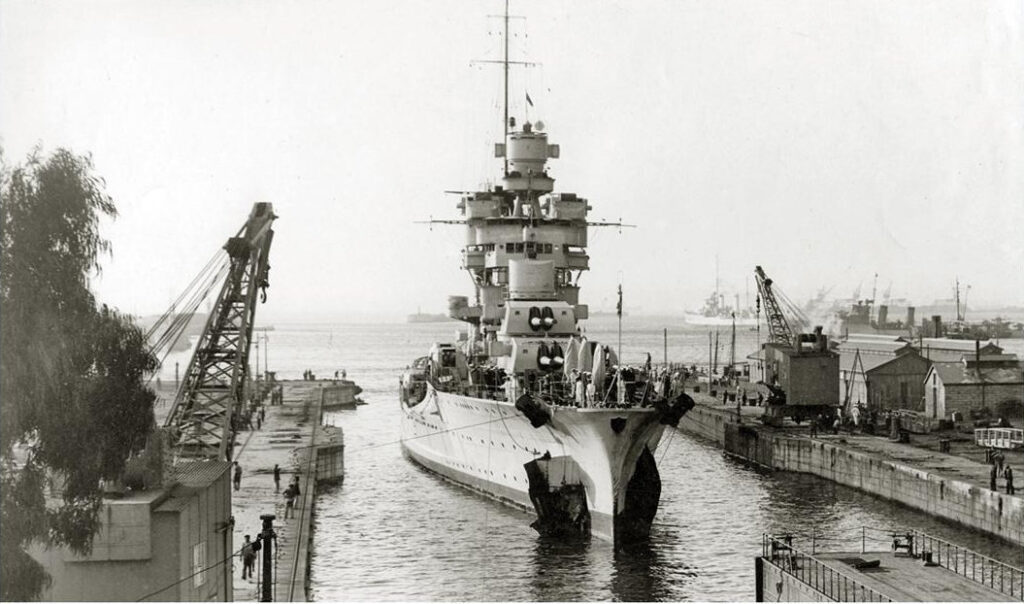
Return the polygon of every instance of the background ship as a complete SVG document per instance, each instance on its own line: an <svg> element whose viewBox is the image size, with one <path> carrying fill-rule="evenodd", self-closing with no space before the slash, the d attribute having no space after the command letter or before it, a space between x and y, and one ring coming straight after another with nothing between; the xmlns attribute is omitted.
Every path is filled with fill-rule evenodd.
<svg viewBox="0 0 1024 604"><path fill-rule="evenodd" d="M406 322L409 323L429 323L448 322L453 320L445 314L441 313L423 313L418 309L416 313L407 315Z"/></svg>
<svg viewBox="0 0 1024 604"><path fill-rule="evenodd" d="M735 310L739 305L739 296L736 295L736 306L730 306L726 304L724 295L717 291L709 296L700 310L692 312L688 311L684 313L684 319L687 324L693 325L732 326L734 318L736 326L753 326L757 324L757 319L755 314L749 310Z"/></svg>
<svg viewBox="0 0 1024 604"><path fill-rule="evenodd" d="M715 264L715 289L706 299L701 309L694 311L684 311L684 319L687 324L694 325L717 326L731 326L734 320L736 326L755 326L757 322L756 312L747 305L747 309L740 307L739 293L734 295L735 304L731 306L727 303L725 295L721 292L720 287L718 260L716 255Z"/></svg>

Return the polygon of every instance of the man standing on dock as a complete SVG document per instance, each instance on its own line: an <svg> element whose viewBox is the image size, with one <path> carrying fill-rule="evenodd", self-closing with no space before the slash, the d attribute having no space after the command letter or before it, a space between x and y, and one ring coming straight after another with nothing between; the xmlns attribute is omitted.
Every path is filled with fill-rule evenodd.
<svg viewBox="0 0 1024 604"><path fill-rule="evenodd" d="M1013 472L1011 467L1007 464L1005 468L1003 473L1006 485L1006 493L1010 495L1015 494L1015 490L1013 482Z"/></svg>
<svg viewBox="0 0 1024 604"><path fill-rule="evenodd" d="M280 492L280 479L281 473L279 465L275 464L273 471L273 474L275 486L275 493Z"/></svg>
<svg viewBox="0 0 1024 604"><path fill-rule="evenodd" d="M242 580L246 580L248 578L252 578L256 556L254 545L251 541L249 535L245 535L245 540L241 549L241 553L243 560Z"/></svg>
<svg viewBox="0 0 1024 604"><path fill-rule="evenodd" d="M997 491L997 470L995 462L993 461L991 466L990 473L990 491Z"/></svg>
<svg viewBox="0 0 1024 604"><path fill-rule="evenodd" d="M294 488L294 484L289 484L284 493L286 504L284 518L287 519L293 515L293 509L295 497L296 496Z"/></svg>
<svg viewBox="0 0 1024 604"><path fill-rule="evenodd" d="M236 460L234 463L234 469L233 480L234 490L238 491L240 489L240 485L242 474L242 470L240 466Z"/></svg>

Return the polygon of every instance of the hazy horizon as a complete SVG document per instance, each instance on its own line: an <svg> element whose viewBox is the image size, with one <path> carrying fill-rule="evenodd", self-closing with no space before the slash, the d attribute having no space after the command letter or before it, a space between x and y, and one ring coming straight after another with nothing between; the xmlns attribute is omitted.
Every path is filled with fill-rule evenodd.
<svg viewBox="0 0 1024 604"><path fill-rule="evenodd" d="M754 300L753 266L759 264L797 304L830 287L832 298L869 297L877 273L877 290L922 306L951 297L955 278L969 286L968 307L1024 306L1024 89L1024 3L890 2L791 0L753 4L737 1L552 2L514 1L513 59L541 62L540 68L513 70L511 113L521 121L541 119L563 154L550 164L557 191L573 191L592 201L592 219L620 219L638 228L591 230L591 271L582 278L581 300L595 310L614 310L616 284L624 284L627 311L673 315L698 308L715 286L716 256L723 292ZM473 189L499 175L492 145L501 139L500 69L472 60L499 58L501 2L205 2L145 3L8 0L0 5L0 138L8 164L19 164L34 145L91 154L122 216L101 229L114 248L94 286L100 300L131 314L160 314L243 221L255 201L271 201L277 214L267 303L256 312L261 323L293 316L391 316L444 311L448 295L471 295L471 283L460 267L461 227L416 225L414 220L459 218L450 190Z"/></svg>

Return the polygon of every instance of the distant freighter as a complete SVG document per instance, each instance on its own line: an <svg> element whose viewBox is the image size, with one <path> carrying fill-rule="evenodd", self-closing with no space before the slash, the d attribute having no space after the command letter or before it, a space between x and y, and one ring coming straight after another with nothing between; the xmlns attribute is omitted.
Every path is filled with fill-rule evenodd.
<svg viewBox="0 0 1024 604"><path fill-rule="evenodd" d="M518 131L506 112L506 142L497 146L497 156L506 158L501 186L462 195L459 205L463 218L468 233L461 258L475 285L474 305L461 295L449 299L449 315L472 326L456 342L433 344L428 356L417 359L401 380L402 448L414 461L448 479L512 505L535 510L539 519L532 525L544 534L583 533L618 542L647 537L659 503L661 484L654 454L666 425L675 426L694 403L663 373L652 372L649 361L642 367L621 366L614 351L582 336L578 321L588 318L587 306L579 303L579 277L587 268L588 201L571 193L552 193L554 181L547 172L546 161L559 155L558 145L548 145L547 134L527 121Z"/></svg>

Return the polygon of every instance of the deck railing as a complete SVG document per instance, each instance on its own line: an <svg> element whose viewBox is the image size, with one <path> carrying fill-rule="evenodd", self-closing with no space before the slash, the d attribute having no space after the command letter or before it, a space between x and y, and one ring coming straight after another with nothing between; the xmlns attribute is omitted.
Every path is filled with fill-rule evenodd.
<svg viewBox="0 0 1024 604"><path fill-rule="evenodd" d="M784 541L766 534L763 537L763 558L782 571L834 601L857 602L892 602L889 598L824 562L792 546L789 540Z"/></svg>
<svg viewBox="0 0 1024 604"><path fill-rule="evenodd" d="M932 562L940 566L1016 599L1024 602L1024 570L1000 562L992 558L925 533L915 530L910 532L913 536L913 554L926 559L930 556Z"/></svg>

